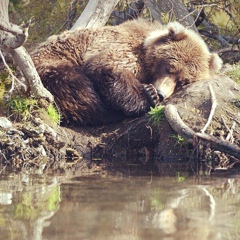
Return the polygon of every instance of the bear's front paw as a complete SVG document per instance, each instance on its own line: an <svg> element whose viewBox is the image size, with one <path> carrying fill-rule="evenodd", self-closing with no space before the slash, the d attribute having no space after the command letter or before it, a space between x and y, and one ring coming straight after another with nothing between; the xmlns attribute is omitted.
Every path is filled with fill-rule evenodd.
<svg viewBox="0 0 240 240"><path fill-rule="evenodd" d="M185 34L186 28L184 26L177 22L170 22L167 26L169 31L169 35L171 36L173 40L178 41L179 41L185 38L186 36L186 32Z"/></svg>
<svg viewBox="0 0 240 240"><path fill-rule="evenodd" d="M157 89L151 84L143 84L144 89L151 103L151 104L153 107L159 104L160 102L160 98L158 94Z"/></svg>

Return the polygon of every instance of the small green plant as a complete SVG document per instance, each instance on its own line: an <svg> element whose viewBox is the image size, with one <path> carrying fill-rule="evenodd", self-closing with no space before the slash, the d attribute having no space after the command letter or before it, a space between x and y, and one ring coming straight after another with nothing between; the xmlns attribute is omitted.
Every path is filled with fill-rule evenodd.
<svg viewBox="0 0 240 240"><path fill-rule="evenodd" d="M3 99L6 92L7 91L10 89L11 85L11 78L10 80L9 75L7 71L4 70L0 72L0 104L4 103L3 102Z"/></svg>
<svg viewBox="0 0 240 240"><path fill-rule="evenodd" d="M50 104L47 108L46 110L48 115L52 122L59 124L60 124L60 117L61 117L58 111L53 105L54 104Z"/></svg>
<svg viewBox="0 0 240 240"><path fill-rule="evenodd" d="M176 140L175 147L177 145L186 146L188 144L186 140L181 136L178 134L172 134L170 137Z"/></svg>
<svg viewBox="0 0 240 240"><path fill-rule="evenodd" d="M3 98L6 91L6 88L3 82L1 80L0 83L0 102L2 103L3 102Z"/></svg>
<svg viewBox="0 0 240 240"><path fill-rule="evenodd" d="M155 107L150 109L150 111L148 113L149 117L150 115L150 120L156 125L157 125L165 118L164 107L165 106L159 105Z"/></svg>
<svg viewBox="0 0 240 240"><path fill-rule="evenodd" d="M29 118L32 112L33 111L39 109L39 107L37 103L37 100L32 98L26 98L19 96L14 96L14 97L8 100L8 105L10 109L10 111L17 120L21 119L26 120Z"/></svg>

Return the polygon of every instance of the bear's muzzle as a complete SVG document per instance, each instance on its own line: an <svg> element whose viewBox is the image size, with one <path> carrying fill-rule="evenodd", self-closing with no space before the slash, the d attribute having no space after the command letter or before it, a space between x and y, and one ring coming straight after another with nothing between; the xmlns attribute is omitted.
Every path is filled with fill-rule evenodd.
<svg viewBox="0 0 240 240"><path fill-rule="evenodd" d="M161 100L165 100L166 99L172 95L176 87L176 77L173 75L166 75L162 77L161 77L154 82L154 85L157 90L159 96Z"/></svg>

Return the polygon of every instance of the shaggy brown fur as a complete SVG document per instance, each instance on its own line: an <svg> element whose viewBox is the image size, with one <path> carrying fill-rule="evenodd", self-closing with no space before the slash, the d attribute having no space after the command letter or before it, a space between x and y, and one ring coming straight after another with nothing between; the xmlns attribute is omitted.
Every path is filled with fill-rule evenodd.
<svg viewBox="0 0 240 240"><path fill-rule="evenodd" d="M154 102L150 94L144 88L143 84L153 84L163 98L170 97L177 85L181 86L188 83L208 78L221 67L221 59L215 54L211 54L202 39L194 31L188 30L178 23L171 23L167 26L163 26L157 23L150 23L143 20L133 20L114 27L109 26L97 29L81 29L73 31L67 31L60 35L51 37L36 50L32 57L43 83L50 91L54 95L56 103L60 107L65 123L70 123L82 125L98 125L118 121L127 116L138 116L147 112Z"/></svg>

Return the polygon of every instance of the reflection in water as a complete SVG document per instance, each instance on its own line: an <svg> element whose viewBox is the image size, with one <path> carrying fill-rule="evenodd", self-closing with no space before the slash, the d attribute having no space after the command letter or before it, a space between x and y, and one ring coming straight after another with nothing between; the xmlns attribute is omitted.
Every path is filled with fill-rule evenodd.
<svg viewBox="0 0 240 240"><path fill-rule="evenodd" d="M55 214L58 209L58 204L60 201L60 187L57 178L55 177L48 178L40 176L30 176L23 174L16 175L12 174L6 177L1 176L0 183L0 226L1 232L0 239L30 239L35 240L42 239L42 232L47 220L51 218Z"/></svg>
<svg viewBox="0 0 240 240"><path fill-rule="evenodd" d="M1 180L0 191L0 226L1 232L0 239L50 239L115 240L159 239L166 240L186 240L190 239L199 240L240 239L240 211L239 207L240 193L240 182L237 177L228 179L217 179L209 178L198 180L191 178L183 182L178 182L176 178L155 178L141 177L119 178L94 176L88 177L77 177L73 180L60 183L63 179L55 177L33 176L14 175Z"/></svg>

